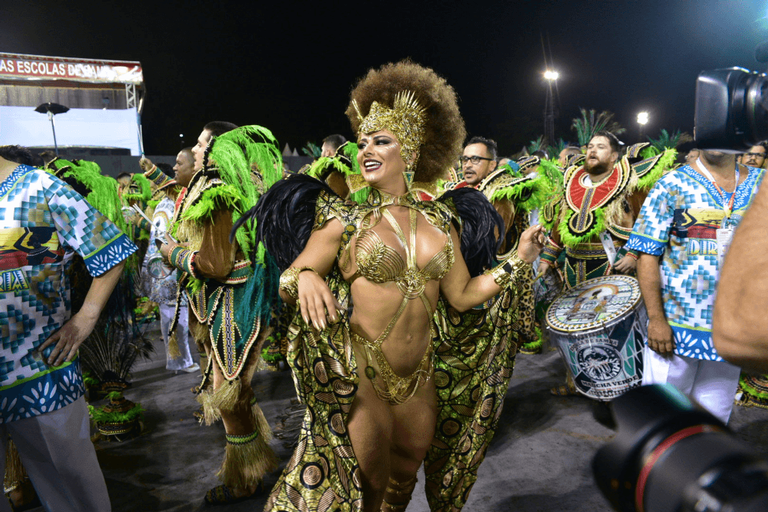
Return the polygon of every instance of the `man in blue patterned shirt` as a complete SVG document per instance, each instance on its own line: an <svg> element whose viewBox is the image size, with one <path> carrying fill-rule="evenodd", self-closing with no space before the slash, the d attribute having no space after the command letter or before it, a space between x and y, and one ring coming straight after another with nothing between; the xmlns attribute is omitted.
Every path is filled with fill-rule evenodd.
<svg viewBox="0 0 768 512"><path fill-rule="evenodd" d="M29 165L32 156L26 149L15 146L0 146L0 468L4 464L8 435L14 440L25 468L46 510L87 511L107 511L111 509L106 487L90 437L89 418L83 395L84 390L77 350L92 330L121 273L126 258L136 250L136 246L113 224L61 180ZM93 279L82 308L71 317L70 290L66 270L75 252L81 255ZM0 511L8 510L6 500L0 500Z"/></svg>
<svg viewBox="0 0 768 512"><path fill-rule="evenodd" d="M650 192L638 216L627 246L641 253L637 269L641 290L649 316L648 345L644 353L643 384L669 383L690 396L726 424L729 419L741 369L724 361L713 347L711 334L713 306L720 269L734 230L751 202L764 175L764 170L736 164L735 156L716 151L701 151L698 158L686 165L663 176Z"/></svg>

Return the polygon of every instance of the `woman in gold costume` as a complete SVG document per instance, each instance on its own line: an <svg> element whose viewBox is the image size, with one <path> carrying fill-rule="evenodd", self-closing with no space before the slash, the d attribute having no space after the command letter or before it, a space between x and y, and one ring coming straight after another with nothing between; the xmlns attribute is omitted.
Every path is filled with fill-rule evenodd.
<svg viewBox="0 0 768 512"><path fill-rule="evenodd" d="M279 292L286 303L299 305L288 335L288 356L298 393L307 407L298 446L270 497L266 510L406 510L420 465L425 462L428 496L432 510L459 510L466 499L494 430L513 365L516 343L508 326L515 312L515 273L535 260L544 242L540 225L525 231L516 255L500 263L492 261L493 246L483 256L471 236L488 245L500 223L493 208L478 191L464 190L434 201L420 201L416 189L429 189L459 155L465 132L453 89L433 71L407 61L372 70L355 87L347 114L358 137L357 160L361 173L349 175L350 190L369 189L365 202L344 201L314 179L301 176L278 183L262 198L256 212L261 237L271 254L297 254L284 246L284 239L310 233L297 258L284 262ZM299 215L290 209L311 202L311 226L290 221ZM465 255L471 254L474 268L481 259L486 269L469 270ZM281 229L269 225L276 218L289 220ZM296 195L314 187L311 201ZM485 308L459 314L490 301Z"/></svg>

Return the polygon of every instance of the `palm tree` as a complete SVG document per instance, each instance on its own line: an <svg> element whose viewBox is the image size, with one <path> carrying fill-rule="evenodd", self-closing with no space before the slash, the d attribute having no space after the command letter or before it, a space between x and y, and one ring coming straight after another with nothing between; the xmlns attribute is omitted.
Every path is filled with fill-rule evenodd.
<svg viewBox="0 0 768 512"><path fill-rule="evenodd" d="M594 108L588 111L584 108L580 108L581 118L574 119L572 123L572 129L576 131L579 145L582 146L587 145L596 132L601 131L608 131L616 135L622 134L627 130L614 120L614 114L609 111L603 111L598 114Z"/></svg>
<svg viewBox="0 0 768 512"><path fill-rule="evenodd" d="M652 146L660 153L667 149L673 149L682 144L692 141L693 137L686 132L676 131L670 135L665 129L662 129L658 138L654 139L647 137Z"/></svg>

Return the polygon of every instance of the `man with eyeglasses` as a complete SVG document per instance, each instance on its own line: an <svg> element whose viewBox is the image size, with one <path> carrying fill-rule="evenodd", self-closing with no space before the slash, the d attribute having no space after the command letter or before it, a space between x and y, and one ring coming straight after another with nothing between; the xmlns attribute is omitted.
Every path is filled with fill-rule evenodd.
<svg viewBox="0 0 768 512"><path fill-rule="evenodd" d="M739 163L740 163L748 167L759 168L763 168L766 160L766 154L768 151L768 141L761 141L756 145L751 147L748 152L745 153L740 156Z"/></svg>
<svg viewBox="0 0 768 512"><path fill-rule="evenodd" d="M501 243L498 259L502 261L516 251L521 233L529 226L528 213L508 197L517 197L521 203L529 198L533 191L531 185L532 179L521 173L520 165L512 161L502 166L498 166L498 153L496 141L483 137L475 136L466 143L461 159L464 181L450 185L450 188L472 187L483 193L502 217L505 227L505 233L500 233ZM534 320L534 300L532 286L525 286L518 302L518 314L517 321L513 328L519 335L520 346L528 346L537 342L538 336L535 331ZM539 162L537 157L530 162L530 168ZM529 283L533 281L534 274L530 270Z"/></svg>
<svg viewBox="0 0 768 512"><path fill-rule="evenodd" d="M495 170L497 166L497 146L495 141L483 137L475 136L465 146L461 160L464 179L468 185L477 188L481 181L487 177L489 173Z"/></svg>

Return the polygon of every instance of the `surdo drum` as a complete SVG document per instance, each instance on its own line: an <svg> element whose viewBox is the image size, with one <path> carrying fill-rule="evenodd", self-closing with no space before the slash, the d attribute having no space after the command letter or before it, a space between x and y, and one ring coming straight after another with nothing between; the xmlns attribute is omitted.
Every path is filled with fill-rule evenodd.
<svg viewBox="0 0 768 512"><path fill-rule="evenodd" d="M643 368L642 353L647 333L647 314L636 279L628 276L612 275L589 280L564 292L553 301L546 314L546 320L551 339L558 347L568 370L573 378L577 390L585 396L601 401L610 401L628 390L641 385Z"/></svg>

